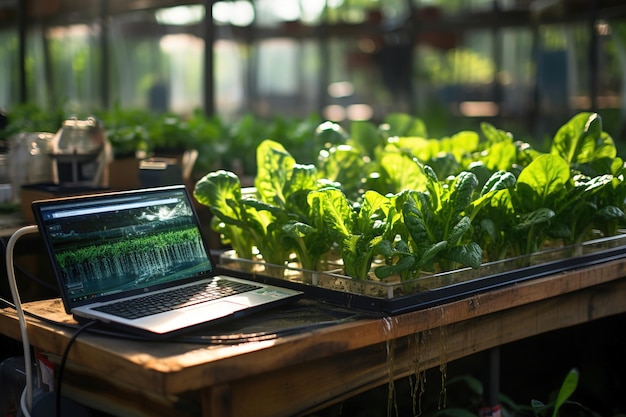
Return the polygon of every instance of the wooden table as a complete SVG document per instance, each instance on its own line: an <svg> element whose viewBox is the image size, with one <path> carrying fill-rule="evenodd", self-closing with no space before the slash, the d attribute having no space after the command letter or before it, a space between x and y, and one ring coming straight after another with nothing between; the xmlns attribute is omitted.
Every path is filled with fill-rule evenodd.
<svg viewBox="0 0 626 417"><path fill-rule="evenodd" d="M520 283L443 305L391 317L368 317L315 328L287 336L238 344L206 345L126 340L83 333L71 348L63 393L77 400L119 416L191 415L214 416L285 416L304 415L369 389L450 361L527 337L626 312L626 260L622 259ZM32 344L55 360L61 355L71 335L68 328L29 318L29 335ZM55 320L71 323L73 319L63 313L60 299L28 303L24 309ZM11 309L0 310L0 331L10 337L20 339L16 315ZM328 307L314 302L309 307L323 309Z"/></svg>

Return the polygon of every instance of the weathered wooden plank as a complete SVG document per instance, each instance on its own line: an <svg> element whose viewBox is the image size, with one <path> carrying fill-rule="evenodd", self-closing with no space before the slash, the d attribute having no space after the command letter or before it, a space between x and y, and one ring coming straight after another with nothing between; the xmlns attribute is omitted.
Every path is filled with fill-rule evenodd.
<svg viewBox="0 0 626 417"><path fill-rule="evenodd" d="M189 389L194 389L188 384L197 382L208 383L252 376L259 372L265 373L273 369L299 363L306 359L310 360L326 358L345 351L350 351L374 344L482 316L503 311L530 303L553 298L579 290L615 280L626 275L626 260L620 260L580 270L573 271L510 286L440 306L396 316L375 320L365 320L321 329L286 340L277 341L267 352L263 352L268 346L260 346L259 351L233 357L224 358L212 365L210 376L199 368L191 380L181 381L182 374L171 376L172 387L180 387L186 384Z"/></svg>
<svg viewBox="0 0 626 417"><path fill-rule="evenodd" d="M295 366L236 381L231 384L233 398L247 398L242 402L233 402L233 416L246 416L255 411L255 415L284 416L306 414L367 390L390 382L391 377L396 379L417 373L478 352L528 337L625 312L626 279L601 285L593 289L569 293L558 298L543 300L517 307L508 310L421 331L384 342L325 358L301 363ZM259 414L258 409L268 412Z"/></svg>
<svg viewBox="0 0 626 417"><path fill-rule="evenodd" d="M64 374L63 394L93 409L99 410L111 415L131 417L175 416L180 417L189 417L201 415L201 406L196 398L189 398L184 395L173 395L163 396L129 383L119 378L110 378L107 374L95 373L85 366L74 366L70 365Z"/></svg>
<svg viewBox="0 0 626 417"><path fill-rule="evenodd" d="M180 394L194 391L209 394L192 396L198 408L222 414L232 411L232 416L258 414L262 410L269 415L291 415L309 411L389 381L389 375L400 377L483 350L519 339L626 311L626 259L512 285L436 307L392 317L363 320L330 326L288 337L235 345L209 346L173 343L149 343L85 334L80 336L70 352L70 363L77 368L84 367L104 381L124 381L127 385L163 398L166 405L175 408ZM29 334L31 343L54 357L62 353L73 331L44 321L29 319ZM27 310L64 323L74 323L63 311L59 299L26 304ZM15 312L5 308L0 315L0 330L3 334L20 339ZM76 391L83 394L90 390Z"/></svg>

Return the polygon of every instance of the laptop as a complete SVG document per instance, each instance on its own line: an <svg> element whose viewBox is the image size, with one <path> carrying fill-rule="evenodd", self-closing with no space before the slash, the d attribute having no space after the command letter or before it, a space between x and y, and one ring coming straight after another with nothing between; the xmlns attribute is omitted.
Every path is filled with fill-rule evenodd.
<svg viewBox="0 0 626 417"><path fill-rule="evenodd" d="M203 235L190 195L185 186L177 185L136 190L111 192L36 201L32 203L33 212L58 282L65 310L79 321L94 320L148 335L163 336L170 335L226 319L230 319L298 299L301 292L218 273Z"/></svg>

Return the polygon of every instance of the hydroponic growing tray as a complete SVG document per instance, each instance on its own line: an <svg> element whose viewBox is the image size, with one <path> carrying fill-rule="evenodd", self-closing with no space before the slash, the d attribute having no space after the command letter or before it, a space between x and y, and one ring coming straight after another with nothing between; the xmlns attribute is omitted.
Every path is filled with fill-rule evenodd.
<svg viewBox="0 0 626 417"><path fill-rule="evenodd" d="M509 285L570 270L582 268L626 257L626 234L620 234L612 237L593 240L579 244L540 251L530 255L493 262L485 263L476 269L466 268L435 274L425 274L413 280L400 282L387 282L371 280L356 280L341 274L341 264L324 272L306 270L293 265L284 266L268 264L261 261L238 258L233 251L223 252L219 258L219 268L226 273L236 274L254 280L299 290L311 297L349 307L383 312L392 315L434 306Z"/></svg>

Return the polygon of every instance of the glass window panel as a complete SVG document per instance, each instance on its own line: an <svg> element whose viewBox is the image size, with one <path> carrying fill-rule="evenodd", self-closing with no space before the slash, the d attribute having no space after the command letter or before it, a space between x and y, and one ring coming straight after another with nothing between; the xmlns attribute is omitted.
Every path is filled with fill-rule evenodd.
<svg viewBox="0 0 626 417"><path fill-rule="evenodd" d="M501 41L500 47L501 59L497 79L500 84L502 93L502 112L505 117L523 119L527 111L532 108L533 104L534 73L533 68L533 37L532 30L525 28L513 28L509 29L502 29L499 34Z"/></svg>
<svg viewBox="0 0 626 417"><path fill-rule="evenodd" d="M31 26L27 31L26 39L25 64L26 90L27 95L26 100L44 106L48 104L51 97L51 89L47 80L48 74L44 57L44 36L40 26ZM0 31L0 68L0 107L8 108L20 102L20 84L21 80L19 72L20 64L19 59L19 41L16 27L9 30Z"/></svg>
<svg viewBox="0 0 626 417"><path fill-rule="evenodd" d="M190 114L194 109L202 106L202 77L204 49L204 41L198 37L188 34L177 34L175 35L167 35L161 38L160 43L160 47L164 54L168 66L170 93L170 109L175 112L182 114Z"/></svg>
<svg viewBox="0 0 626 417"><path fill-rule="evenodd" d="M472 12L477 20L496 6L503 11L522 9L518 0L226 0L215 3L214 13L218 39L214 46L215 101L217 114L230 119L247 112L301 116L326 106L347 118L368 106L375 121L392 111L414 111L450 132L450 125L460 129L465 121L458 106L466 101L493 101L499 106L497 124L538 120L536 128L552 133L550 126L559 124L575 110L620 110L626 61L626 30L618 18L596 22L596 38L591 36L589 21L478 29L462 22ZM196 20L158 23L155 9L117 14L108 17L109 64L107 93L110 105L187 113L203 104L204 56L203 26L197 20L204 7L161 9L187 13ZM35 22L29 27L26 65L29 100L45 105L53 101L69 103L68 108L95 109L104 103L100 20L95 18L98 7L90 5L84 16L73 15L71 23L64 15L44 30ZM3 27L0 31L0 107L19 102L17 29ZM419 32L421 21L407 27L418 31L416 40L400 28L410 15L409 4L417 8L420 17L433 28L427 33ZM329 23L327 45L313 26L324 19ZM594 60L590 55L593 39L598 47ZM432 15L440 17L443 26L433 25Z"/></svg>
<svg viewBox="0 0 626 417"><path fill-rule="evenodd" d="M246 76L248 63L244 59L247 48L234 40L222 39L215 42L213 52L215 59L214 73L215 75L215 95L216 110L219 115L229 120L242 113L246 108L246 99L245 95L247 90Z"/></svg>
<svg viewBox="0 0 626 417"><path fill-rule="evenodd" d="M122 15L112 20L110 33L111 87L112 101L126 108L141 108L159 112L171 111L186 114L203 105L203 78L204 40L193 34L194 27L185 25L170 25L156 24L155 13L138 12Z"/></svg>
<svg viewBox="0 0 626 417"><path fill-rule="evenodd" d="M253 98L255 110L264 117L271 114L281 115L298 116L317 110L316 93L318 89L319 68L318 61L319 50L315 42L283 38L273 38L254 43L251 71L253 71L254 83L248 95Z"/></svg>
<svg viewBox="0 0 626 417"><path fill-rule="evenodd" d="M256 12L256 18L254 24L260 27L275 27L281 25L285 22L296 21L300 19L300 7L298 2L291 0L255 0L254 5Z"/></svg>
<svg viewBox="0 0 626 417"><path fill-rule="evenodd" d="M112 102L123 108L150 108L149 95L150 89L159 83L165 82L168 77L164 61L159 45L159 38L141 37L127 35L133 33L132 26L119 21L115 21L111 24L110 39L111 78L110 93ZM154 104L160 111L164 108L169 109L169 99L165 98L167 105L163 106L162 99L160 104Z"/></svg>
<svg viewBox="0 0 626 417"><path fill-rule="evenodd" d="M363 105L369 106L372 117L380 119L383 114L388 111L399 111L406 108L406 100L411 88L411 80L403 76L409 63L403 62L404 58L410 57L410 53L398 50L395 46L383 47L375 45L375 41L367 37L359 39L347 37L345 38L334 38L330 41L328 65L329 85L324 87L328 90L326 104L331 106L325 116L334 120L341 120L348 117L349 108L363 109Z"/></svg>
<svg viewBox="0 0 626 417"><path fill-rule="evenodd" d="M0 109L5 109L9 108L11 104L18 102L19 98L19 75L17 69L19 68L18 45L18 40L17 31L13 28L0 29Z"/></svg>
<svg viewBox="0 0 626 417"><path fill-rule="evenodd" d="M47 39L50 50L52 79L55 86L55 92L62 101L68 106L68 110L72 112L82 109L94 108L102 105L100 92L101 90L100 73L99 69L101 65L99 42L99 27L85 24L76 24L78 25L58 26L47 30Z"/></svg>

